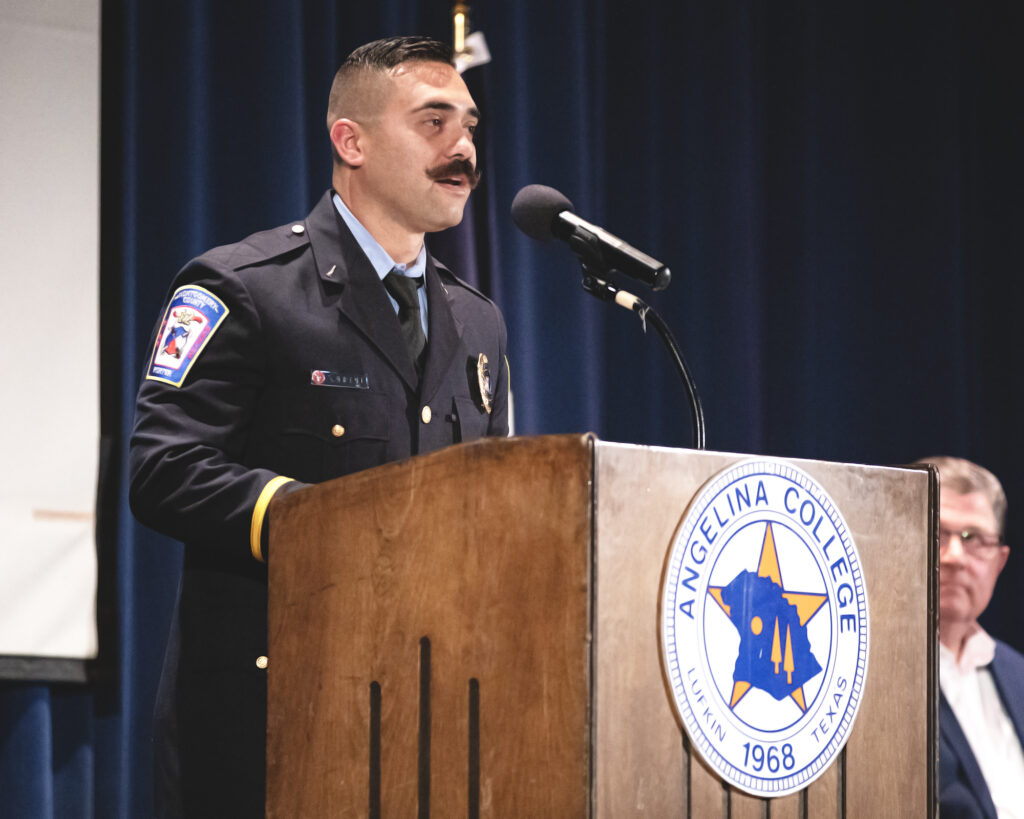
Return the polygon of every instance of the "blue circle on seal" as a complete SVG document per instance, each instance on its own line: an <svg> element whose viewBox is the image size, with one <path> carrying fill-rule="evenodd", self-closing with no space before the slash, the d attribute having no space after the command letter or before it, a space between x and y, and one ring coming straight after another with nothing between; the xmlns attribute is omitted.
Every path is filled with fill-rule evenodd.
<svg viewBox="0 0 1024 819"><path fill-rule="evenodd" d="M695 748L724 780L757 796L776 797L804 788L828 768L848 738L862 697L868 657L869 625L866 589L860 561L851 533L832 499L807 473L782 460L745 460L712 477L694 499L678 527L668 558L661 603L662 655L676 710Z"/></svg>

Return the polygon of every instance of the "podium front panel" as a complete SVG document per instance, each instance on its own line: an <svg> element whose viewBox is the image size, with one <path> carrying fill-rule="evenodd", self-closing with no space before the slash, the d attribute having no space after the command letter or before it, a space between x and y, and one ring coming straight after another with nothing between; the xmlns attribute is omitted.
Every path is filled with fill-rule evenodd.
<svg viewBox="0 0 1024 819"><path fill-rule="evenodd" d="M632 816L761 817L769 805L771 817L935 816L934 777L937 749L934 718L937 690L934 653L936 628L933 482L927 471L790 460L820 483L837 503L850 528L861 559L870 607L870 653L864 694L850 738L835 764L803 790L782 798L760 799L723 783L692 748L676 714L660 658L660 590L668 551L687 506L710 478L749 456L597 443L594 652L595 656L595 816L611 819Z"/></svg>
<svg viewBox="0 0 1024 819"><path fill-rule="evenodd" d="M288 496L272 519L268 744L268 817L425 816L452 817L585 816L589 800L590 573L593 443L589 437L571 436L467 445L361 473Z"/></svg>

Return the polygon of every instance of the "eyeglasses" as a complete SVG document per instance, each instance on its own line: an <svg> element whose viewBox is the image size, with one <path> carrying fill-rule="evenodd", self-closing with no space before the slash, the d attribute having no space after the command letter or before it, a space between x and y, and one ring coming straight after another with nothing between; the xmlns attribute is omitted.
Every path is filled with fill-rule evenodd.
<svg viewBox="0 0 1024 819"><path fill-rule="evenodd" d="M949 547L952 537L956 536L960 541L962 549L971 556L986 557L992 553L996 547L1001 546L1001 538L997 535L968 530L955 531L940 527L939 536L940 549L945 549Z"/></svg>

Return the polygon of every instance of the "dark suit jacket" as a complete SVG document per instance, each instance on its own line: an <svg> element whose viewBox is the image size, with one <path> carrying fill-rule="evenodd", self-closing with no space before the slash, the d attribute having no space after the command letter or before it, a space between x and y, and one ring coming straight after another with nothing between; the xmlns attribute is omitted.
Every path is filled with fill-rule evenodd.
<svg viewBox="0 0 1024 819"><path fill-rule="evenodd" d="M221 300L228 311L178 386L147 378L140 389L130 455L130 503L138 520L187 544L177 623L180 631L171 637L157 712L158 787L168 815L263 816L266 680L256 658L266 655L266 566L254 558L268 526L253 533L256 509L266 504L268 484L280 475L296 479L286 489L323 481L462 441L508 433L506 329L496 305L431 259L427 261L428 346L421 384L404 345L397 316L376 273L338 215L328 191L304 222L286 225L210 251L186 265L171 287L200 286ZM476 368L480 353L490 362L493 410L485 412ZM158 322L152 349L167 336Z"/></svg>
<svg viewBox="0 0 1024 819"><path fill-rule="evenodd" d="M940 806L943 817L977 817L987 819L997 819L996 810L982 772L959 723L944 696L940 700ZM1024 743L1024 656L997 639L994 659L989 667L1004 706L1016 730L1017 735Z"/></svg>

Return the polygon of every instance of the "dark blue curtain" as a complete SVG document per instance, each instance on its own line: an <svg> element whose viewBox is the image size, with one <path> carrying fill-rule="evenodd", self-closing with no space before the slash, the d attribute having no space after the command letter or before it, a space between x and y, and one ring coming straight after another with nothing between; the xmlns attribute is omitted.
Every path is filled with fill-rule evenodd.
<svg viewBox="0 0 1024 819"><path fill-rule="evenodd" d="M1023 159L1024 9L1018 2L859 3L578 0L563 2L477 0L472 22L487 35L494 62L467 77L484 111L486 190L477 193L472 227L490 243L473 247L465 232L434 242L499 301L508 319L517 431L522 434L593 430L606 440L685 447L691 434L681 386L660 344L632 316L583 294L574 260L564 247L539 245L518 234L506 214L519 187L537 181L565 191L580 212L672 266L673 284L661 294L642 294L667 318L687 354L706 405L709 449L892 465L937 452L971 457L1001 475L1011 500L1010 543L1023 533L1024 480L1014 470L1024 451L1017 424L1024 411L1019 373ZM181 559L179 547L134 524L124 503L123 459L149 333L175 269L203 249L302 216L329 184L330 164L323 114L332 72L352 47L380 36L414 31L449 38L446 0L390 0L368 4L188 0L177 5L113 0L104 4L103 327L113 328L104 348L104 427L108 478L101 489L107 572L116 604L106 676L88 687L9 685L0 692L0 814L19 817L144 816L151 812L149 720ZM985 623L995 634L1023 648L1016 597L1024 584L1024 562L1014 552Z"/></svg>

